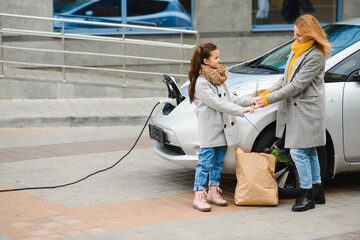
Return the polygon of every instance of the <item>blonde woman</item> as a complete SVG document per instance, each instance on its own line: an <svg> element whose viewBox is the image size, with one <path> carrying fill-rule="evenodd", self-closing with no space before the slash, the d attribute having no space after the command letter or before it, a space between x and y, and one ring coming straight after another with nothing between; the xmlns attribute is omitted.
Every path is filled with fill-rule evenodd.
<svg viewBox="0 0 360 240"><path fill-rule="evenodd" d="M315 204L325 204L325 197L321 183L320 168L316 147L325 145L326 138L325 127L325 86L324 81L325 59L330 53L330 46L325 33L322 29L317 19L311 15L306 14L298 17L294 23L294 42L291 47L292 50L289 56L284 75L271 87L254 100L258 107L263 107L280 101L277 118L276 137L285 137L285 148L289 148L291 156L296 166L299 175L301 192L300 197L296 199L295 205L292 207L292 211L298 212L313 209Z"/></svg>

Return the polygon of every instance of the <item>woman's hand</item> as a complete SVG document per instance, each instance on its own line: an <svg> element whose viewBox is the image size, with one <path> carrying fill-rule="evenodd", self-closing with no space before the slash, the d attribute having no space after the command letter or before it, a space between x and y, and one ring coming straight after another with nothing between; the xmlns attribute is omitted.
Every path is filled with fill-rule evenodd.
<svg viewBox="0 0 360 240"><path fill-rule="evenodd" d="M260 108L266 107L267 106L265 102L264 104L263 98L260 96L258 97L253 98L253 102L255 105L255 109Z"/></svg>

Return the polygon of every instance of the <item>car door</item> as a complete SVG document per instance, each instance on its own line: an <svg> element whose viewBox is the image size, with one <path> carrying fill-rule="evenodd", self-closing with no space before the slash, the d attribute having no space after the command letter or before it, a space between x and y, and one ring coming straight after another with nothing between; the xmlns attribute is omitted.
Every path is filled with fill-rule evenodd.
<svg viewBox="0 0 360 240"><path fill-rule="evenodd" d="M360 131L358 125L360 121L360 82L356 76L358 74L360 66L360 50L355 50L354 53L350 54L331 68L325 74L327 105L327 128L332 139L334 146L335 154L339 157L340 161L337 167L337 171L345 171L349 170L349 166L344 162L353 162L360 161L360 150L359 146L360 138Z"/></svg>
<svg viewBox="0 0 360 240"><path fill-rule="evenodd" d="M345 64L347 69L344 73L349 75L346 80L344 88L343 107L343 122L344 144L344 148L345 160L348 162L360 162L360 149L359 145L360 141L360 129L359 125L360 121L360 59L360 49L357 52L345 59Z"/></svg>

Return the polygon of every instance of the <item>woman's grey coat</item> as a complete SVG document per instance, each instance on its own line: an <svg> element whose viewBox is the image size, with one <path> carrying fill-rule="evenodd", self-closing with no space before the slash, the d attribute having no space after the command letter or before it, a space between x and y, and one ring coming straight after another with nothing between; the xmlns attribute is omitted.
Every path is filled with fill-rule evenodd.
<svg viewBox="0 0 360 240"><path fill-rule="evenodd" d="M196 110L198 128L199 144L201 148L214 147L227 145L229 146L238 144L240 140L239 127L236 116L244 117L243 106L252 106L252 101L251 97L242 97L240 98L230 93L226 85L224 84L218 85L214 85L207 80L200 76L196 79L195 90L195 97L194 102L196 105Z"/></svg>
<svg viewBox="0 0 360 240"><path fill-rule="evenodd" d="M286 126L285 141L285 148L307 148L321 146L325 145L326 140L325 125L325 86L324 81L325 59L320 49L313 45L309 50L305 51L297 60L294 64L292 70L288 84L286 84L288 73L288 64L294 53L292 51L289 56L285 72L282 78L269 89L272 92L266 96L269 103L270 104L280 101L277 118L276 133L276 137L282 137Z"/></svg>

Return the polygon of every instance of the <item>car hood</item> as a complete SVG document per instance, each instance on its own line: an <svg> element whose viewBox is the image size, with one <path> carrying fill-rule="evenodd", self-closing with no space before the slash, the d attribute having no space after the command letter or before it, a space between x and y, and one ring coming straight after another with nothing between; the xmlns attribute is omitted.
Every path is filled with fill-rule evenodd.
<svg viewBox="0 0 360 240"><path fill-rule="evenodd" d="M255 93L261 89L267 89L277 81L283 74L270 74L266 75L260 74L249 74L237 73L231 72L227 70L227 77L226 84L231 92L239 96L242 96ZM189 81L187 81L180 87L181 95L188 97L188 89ZM244 64L238 64L227 69L229 69L234 67L243 65Z"/></svg>

